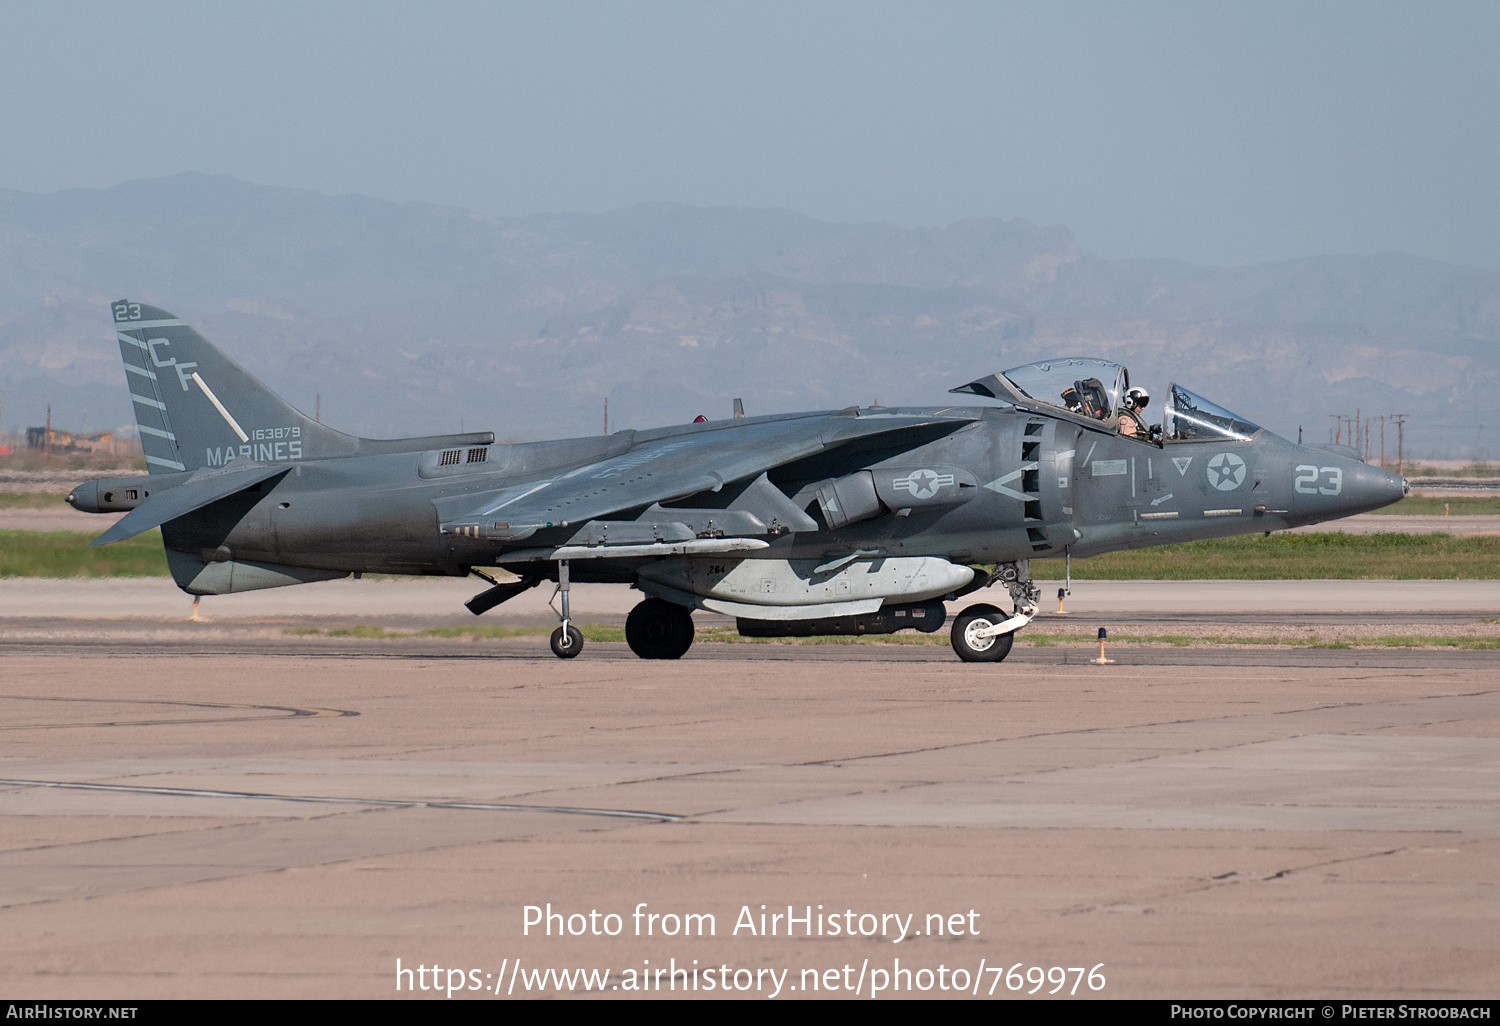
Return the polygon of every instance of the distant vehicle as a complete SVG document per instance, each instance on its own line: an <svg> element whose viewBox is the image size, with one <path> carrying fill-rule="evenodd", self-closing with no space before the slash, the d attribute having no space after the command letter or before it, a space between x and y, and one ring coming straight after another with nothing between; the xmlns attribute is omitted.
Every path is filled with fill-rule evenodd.
<svg viewBox="0 0 1500 1026"><path fill-rule="evenodd" d="M172 575L190 595L223 594L372 573L482 577L493 585L466 604L478 615L544 581L557 583L561 624L551 638L558 657L576 657L584 641L569 619L571 582L627 583L645 595L626 620L626 640L643 659L675 659L692 645L694 608L733 615L742 634L765 637L939 630L949 602L999 584L1009 593L1011 612L987 603L971 604L952 621L952 648L966 662L999 662L1039 607L1029 562L1286 528L1376 509L1403 498L1407 483L1341 447L1294 444L1174 383L1168 386L1160 425L1148 424L1149 399L1118 363L1066 357L989 375L955 388L965 404L938 408L859 408L717 421L556 441L496 445L492 432L375 441L348 435L304 417L172 313L123 300L111 308L150 474L146 478L100 479L77 486L67 500L80 511L129 512L93 544L106 544L160 526ZM495 567L519 578L496 582Z"/></svg>

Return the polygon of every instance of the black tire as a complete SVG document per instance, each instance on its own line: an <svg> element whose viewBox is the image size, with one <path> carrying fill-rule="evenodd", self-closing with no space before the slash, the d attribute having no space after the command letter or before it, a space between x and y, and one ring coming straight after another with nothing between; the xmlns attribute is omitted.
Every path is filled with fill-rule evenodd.
<svg viewBox="0 0 1500 1026"><path fill-rule="evenodd" d="M656 598L647 598L632 609L626 620L625 633L627 644L637 656L644 659L679 659L688 651L694 640L694 628L690 609Z"/></svg>
<svg viewBox="0 0 1500 1026"><path fill-rule="evenodd" d="M560 626L551 634L550 645L552 650L556 656L562 659L570 659L575 657L581 652L584 642L583 637L579 631L570 624L566 629L566 637L564 633L564 628Z"/></svg>
<svg viewBox="0 0 1500 1026"><path fill-rule="evenodd" d="M995 606L979 604L967 608L954 619L951 632L952 647L961 660L968 662L999 662L1004 660L1011 650L1014 639L1014 632L983 639L972 638L969 633L971 629L981 629L1010 618Z"/></svg>

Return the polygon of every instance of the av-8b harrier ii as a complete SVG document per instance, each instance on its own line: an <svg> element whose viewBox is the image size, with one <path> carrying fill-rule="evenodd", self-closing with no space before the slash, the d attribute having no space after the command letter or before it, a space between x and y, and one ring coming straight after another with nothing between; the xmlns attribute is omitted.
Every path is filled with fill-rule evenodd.
<svg viewBox="0 0 1500 1026"><path fill-rule="evenodd" d="M576 657L584 640L570 621L571 582L627 583L645 595L626 620L626 640L643 659L678 659L693 644L695 608L735 616L741 634L762 637L937 631L947 620L945 604L999 584L1010 595L1010 612L983 602L966 607L951 624L952 648L966 662L999 662L1039 607L1030 562L1307 525L1385 506L1406 493L1406 481L1360 460L1352 449L1294 444L1174 383L1166 389L1160 425L1148 424L1149 398L1117 363L1066 357L989 375L955 388L963 404L936 408L861 408L725 420L557 441L498 444L490 432L376 441L344 434L303 416L172 313L125 300L111 306L150 475L86 482L68 496L75 509L127 513L93 544L108 544L160 526L172 577L190 595L218 595L371 573L482 577L492 585L466 605L478 615L545 581L556 583L561 622L551 639L558 657Z"/></svg>

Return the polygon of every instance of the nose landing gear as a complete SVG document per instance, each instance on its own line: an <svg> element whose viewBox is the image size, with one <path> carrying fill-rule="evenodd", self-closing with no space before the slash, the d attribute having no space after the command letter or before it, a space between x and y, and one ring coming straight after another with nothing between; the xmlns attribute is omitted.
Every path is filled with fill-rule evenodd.
<svg viewBox="0 0 1500 1026"><path fill-rule="evenodd" d="M1001 610L990 604L976 604L965 609L956 617L951 629L951 641L955 652L961 660L968 662L1000 662L1010 653L1015 633L992 634L994 625L1004 622L1007 618Z"/></svg>
<svg viewBox="0 0 1500 1026"><path fill-rule="evenodd" d="M978 604L968 607L955 618L950 634L953 650L965 662L999 662L1004 660L1011 650L1015 632L1029 623L1038 612L1039 590L1029 578L1029 566L1024 570L1012 564L1006 564L996 570L996 579L1005 582L1015 604L1015 611L1009 618L997 607L987 604Z"/></svg>

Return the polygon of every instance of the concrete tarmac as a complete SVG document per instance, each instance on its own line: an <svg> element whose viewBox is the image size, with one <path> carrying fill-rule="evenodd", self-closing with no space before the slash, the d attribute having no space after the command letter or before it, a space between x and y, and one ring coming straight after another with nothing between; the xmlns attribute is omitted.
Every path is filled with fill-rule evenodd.
<svg viewBox="0 0 1500 1026"><path fill-rule="evenodd" d="M781 997L869 995L873 984L931 987L916 996L951 997L961 968L965 995L1012 996L994 967L1097 967L1103 988L1080 997L1493 997L1500 928L1491 904L1500 849L1500 683L1493 652L1396 652L1384 669L1366 651L1322 651L1318 665L1274 666L1254 650L1167 650L1177 661L1097 666L1017 659L995 666L962 665L941 649L699 645L680 663L639 662L620 645L593 644L574 662L554 660L536 639L516 639L471 659L353 639L324 640L363 648L223 654L52 650L6 651L0 672L0 989L25 998L392 997L418 984L396 970L439 965L457 997L521 997L559 989L534 970L610 969L605 987L627 986L644 970L700 969L675 979L676 993L727 979L749 998ZM787 937L787 906L824 932ZM687 914L712 915L712 934L683 936Z"/></svg>
<svg viewBox="0 0 1500 1026"><path fill-rule="evenodd" d="M1193 613L1252 611L1393 611L1466 611L1500 613L1500 580L1431 581L1341 580L1261 581L1213 580L1209 581L1076 581L1064 608L1082 614L1122 612ZM478 619L464 611L462 604L488 586L474 578L415 578L325 582L232 595L203 597L199 615L219 621L318 616L379 617L456 617L462 623L519 622L554 622L556 617L548 607L555 586L543 583ZM193 601L168 578L12 578L0 580L0 619L48 617L95 619L142 618L174 621L190 615ZM625 616L644 596L624 585L574 585L571 594L572 611L580 621ZM996 588L949 603L950 614L978 601L1005 602L1003 590ZM1058 582L1042 582L1044 610L1055 610Z"/></svg>

